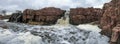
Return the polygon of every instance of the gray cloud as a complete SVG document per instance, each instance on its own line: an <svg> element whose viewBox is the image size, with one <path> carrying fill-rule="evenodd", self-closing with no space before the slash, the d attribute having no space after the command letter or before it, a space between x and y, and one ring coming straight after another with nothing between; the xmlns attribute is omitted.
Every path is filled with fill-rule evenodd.
<svg viewBox="0 0 120 44"><path fill-rule="evenodd" d="M0 0L0 9L2 10L3 9L11 11L19 10L23 10L27 8L36 9L45 8L43 7L48 7L53 6L51 7L56 7L64 9L74 8L79 7L96 7L101 8L103 4L110 1L111 0Z"/></svg>

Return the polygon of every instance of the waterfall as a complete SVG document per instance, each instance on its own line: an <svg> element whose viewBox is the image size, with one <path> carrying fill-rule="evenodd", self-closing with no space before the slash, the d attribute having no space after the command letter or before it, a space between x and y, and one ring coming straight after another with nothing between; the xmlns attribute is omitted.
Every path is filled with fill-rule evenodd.
<svg viewBox="0 0 120 44"><path fill-rule="evenodd" d="M69 25L69 11L66 11L64 15L64 16L59 19L58 20L56 24L59 25Z"/></svg>
<svg viewBox="0 0 120 44"><path fill-rule="evenodd" d="M99 30L100 30L97 26L89 25L83 25L75 26L71 25L67 26L60 26L58 25L48 26L32 25L20 24L14 23L2 22L0 21L1 23L7 25L8 29L5 29L0 27L0 44L110 44L108 43L109 39L109 38L103 35L102 36L99 32L101 31L93 31L94 29Z"/></svg>
<svg viewBox="0 0 120 44"><path fill-rule="evenodd" d="M15 20L14 22L18 22L19 18L23 15L18 15Z"/></svg>

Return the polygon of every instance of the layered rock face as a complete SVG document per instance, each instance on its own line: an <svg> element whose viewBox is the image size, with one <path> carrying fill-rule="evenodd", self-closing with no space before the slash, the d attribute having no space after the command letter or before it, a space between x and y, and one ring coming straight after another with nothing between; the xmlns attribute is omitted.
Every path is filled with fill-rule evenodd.
<svg viewBox="0 0 120 44"><path fill-rule="evenodd" d="M59 18L60 18L64 15L65 11L58 8L50 7L46 8L45 8L38 10L27 9L23 12L24 16L23 14L23 20L25 23L38 24L44 25L51 24L55 24Z"/></svg>
<svg viewBox="0 0 120 44"><path fill-rule="evenodd" d="M95 21L97 21L101 18L102 14L102 9L96 8L91 8L93 7L89 8L74 8L70 9L70 23L76 25L80 24L89 23Z"/></svg>
<svg viewBox="0 0 120 44"><path fill-rule="evenodd" d="M108 36L108 37L112 37L111 36L113 32L112 29L119 24L120 24L120 5L119 7L120 3L120 0L113 0L109 3L107 3L105 4L103 9L104 11L103 15L100 22L100 27L102 28L102 32L101 33ZM115 43L117 44L120 44L120 42L120 40L117 40L119 43ZM119 36L120 32L119 34L116 36ZM117 38L120 39L120 37Z"/></svg>
<svg viewBox="0 0 120 44"><path fill-rule="evenodd" d="M23 11L24 16L23 14L22 19L23 17L22 21L25 23L29 23L27 22L33 19L36 12L35 10L31 9L27 9Z"/></svg>
<svg viewBox="0 0 120 44"><path fill-rule="evenodd" d="M119 36L120 32L120 24L116 25L112 30L112 36L110 42L111 40L111 44L120 44L120 34Z"/></svg>
<svg viewBox="0 0 120 44"><path fill-rule="evenodd" d="M114 27L118 24L120 23L120 14L119 16L120 12L120 9L118 5L120 5L119 1L120 2L119 0L113 0L109 3L107 3L105 4L103 10L104 8L104 12L100 22L100 26L103 30L103 31L107 30L106 31L110 30L108 31L111 33L113 27ZM106 36L108 34L108 36L112 35L108 33L106 33Z"/></svg>

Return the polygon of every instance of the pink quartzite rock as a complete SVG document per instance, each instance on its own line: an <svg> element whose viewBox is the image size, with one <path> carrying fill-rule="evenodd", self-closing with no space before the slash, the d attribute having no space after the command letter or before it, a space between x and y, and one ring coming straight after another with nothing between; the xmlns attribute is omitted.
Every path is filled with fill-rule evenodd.
<svg viewBox="0 0 120 44"><path fill-rule="evenodd" d="M89 8L71 8L70 11L70 23L76 25L81 24L88 23L100 20L100 19L102 15L102 9L96 8L91 8L93 7Z"/></svg>
<svg viewBox="0 0 120 44"><path fill-rule="evenodd" d="M100 26L102 29L101 33L109 37L110 37L112 42L117 42L115 43L113 44L120 44L120 36L119 35L120 33L118 33L119 31L118 32L119 27L115 27L119 24L120 24L120 0L112 0L111 2L104 4L103 11L103 15L100 21ZM113 29L113 30L112 31L112 29ZM113 34L112 35L112 33L113 33ZM111 37L112 37L112 38L111 39Z"/></svg>
<svg viewBox="0 0 120 44"><path fill-rule="evenodd" d="M48 8L45 8L38 10L27 9L22 13L24 14L23 17L23 22L28 23L30 21L32 21L42 23L42 25L47 24L55 24L59 18L60 18L64 15L65 11L58 8L50 7L46 7Z"/></svg>

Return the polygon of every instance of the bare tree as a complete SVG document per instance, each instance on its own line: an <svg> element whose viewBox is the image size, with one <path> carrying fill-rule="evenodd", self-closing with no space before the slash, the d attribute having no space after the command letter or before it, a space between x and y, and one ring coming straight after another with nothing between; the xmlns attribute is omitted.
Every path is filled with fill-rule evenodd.
<svg viewBox="0 0 120 44"><path fill-rule="evenodd" d="M1 12L3 15L4 16L5 16L7 11L6 10L2 10Z"/></svg>

